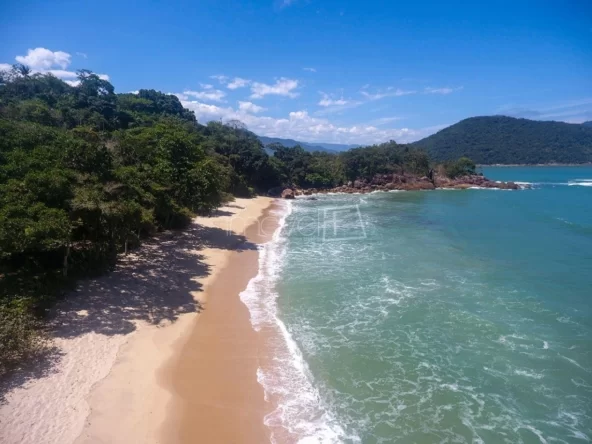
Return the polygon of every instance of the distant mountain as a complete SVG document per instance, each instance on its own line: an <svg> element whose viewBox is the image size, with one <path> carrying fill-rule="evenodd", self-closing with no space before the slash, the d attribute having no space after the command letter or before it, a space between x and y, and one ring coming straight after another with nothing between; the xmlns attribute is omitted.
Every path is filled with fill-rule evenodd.
<svg viewBox="0 0 592 444"><path fill-rule="evenodd" d="M318 142L320 143L314 143L312 146L324 148L324 149L332 151L346 151L350 149L355 148L362 146L363 145L351 144L344 144L326 143L322 143Z"/></svg>
<svg viewBox="0 0 592 444"><path fill-rule="evenodd" d="M358 147L359 145L336 144L332 143L316 143L302 142L291 139L276 138L272 138L263 136L258 136L262 143L266 146L272 143L279 143L287 147L292 147L297 145L301 145L305 150L310 151L315 151L334 152L345 151L352 148Z"/></svg>
<svg viewBox="0 0 592 444"><path fill-rule="evenodd" d="M485 116L465 119L430 136L414 143L414 145L424 148L430 155L432 159L439 161L457 159L465 155L479 164L537 164L560 163L583 163L592 162L592 125L589 121L584 124L573 124L551 121L537 121L501 116Z"/></svg>
<svg viewBox="0 0 592 444"><path fill-rule="evenodd" d="M592 127L592 121L585 121L587 122L583 122L582 125Z"/></svg>

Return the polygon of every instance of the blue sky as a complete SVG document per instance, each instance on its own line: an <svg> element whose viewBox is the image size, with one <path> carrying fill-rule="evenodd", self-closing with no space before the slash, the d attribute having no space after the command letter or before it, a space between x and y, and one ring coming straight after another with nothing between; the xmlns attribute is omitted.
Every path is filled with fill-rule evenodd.
<svg viewBox="0 0 592 444"><path fill-rule="evenodd" d="M23 61L39 72L50 70L66 80L73 81L72 72L84 67L108 77L119 93L151 88L178 95L186 107L193 109L201 123L214 119L241 119L256 134L310 141L364 144L394 139L400 142L416 140L464 118L477 115L504 114L538 119L577 122L592 120L592 1L498 1L494 2L416 1L411 2L377 1L264 0L258 1L158 1L132 2L107 0L100 2L21 0L0 5L0 65Z"/></svg>

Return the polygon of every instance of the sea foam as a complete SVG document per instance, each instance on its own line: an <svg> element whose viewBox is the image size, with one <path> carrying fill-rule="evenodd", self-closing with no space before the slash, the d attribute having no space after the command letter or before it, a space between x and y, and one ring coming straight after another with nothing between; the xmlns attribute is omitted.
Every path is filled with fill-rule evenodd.
<svg viewBox="0 0 592 444"><path fill-rule="evenodd" d="M291 202L282 202L282 208L274 214L279 218L279 226L273 236L272 240L259 247L259 274L250 281L247 287L240 295L241 300L249 309L252 325L256 331L264 331L268 342L268 349L271 359L257 371L258 382L264 387L265 398L274 404L275 409L266 415L264 421L271 431L272 442L327 443L341 443L345 437L345 433L323 402L318 391L315 387L311 373L301 351L278 314L276 285L284 265L287 253L286 220L293 210ZM354 437L347 437L352 442L359 441Z"/></svg>
<svg viewBox="0 0 592 444"><path fill-rule="evenodd" d="M577 186L592 187L592 179L573 179L575 180L571 180L568 182L568 186Z"/></svg>

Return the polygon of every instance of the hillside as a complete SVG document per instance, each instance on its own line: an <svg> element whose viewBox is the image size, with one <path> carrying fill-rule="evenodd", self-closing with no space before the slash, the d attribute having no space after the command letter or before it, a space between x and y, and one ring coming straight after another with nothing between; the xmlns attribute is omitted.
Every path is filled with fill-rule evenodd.
<svg viewBox="0 0 592 444"><path fill-rule="evenodd" d="M313 143L298 141L292 139L274 138L263 136L258 136L261 142L266 146L273 143L278 143L286 147L292 147L299 145L307 151L314 152L314 151L329 152L336 152L345 151L360 146L358 145L353 145L329 143L319 143L313 142Z"/></svg>
<svg viewBox="0 0 592 444"><path fill-rule="evenodd" d="M535 164L558 163L583 163L592 162L592 126L551 121L537 121L501 116L485 116L465 119L413 144L427 150L433 160L439 161L454 159L463 156L467 156L479 164Z"/></svg>

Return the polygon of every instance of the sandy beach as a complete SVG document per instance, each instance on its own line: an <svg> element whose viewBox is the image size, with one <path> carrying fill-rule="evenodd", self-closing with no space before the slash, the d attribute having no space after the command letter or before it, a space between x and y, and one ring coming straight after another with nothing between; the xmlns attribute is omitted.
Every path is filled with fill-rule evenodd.
<svg viewBox="0 0 592 444"><path fill-rule="evenodd" d="M244 248L235 250L230 254L227 263L207 291L212 296L208 299L207 308L193 328L186 341L177 351L168 368L163 371L163 383L172 390L173 396L165 425L160 436L163 443L215 442L226 443L258 443L269 442L269 433L262 420L271 407L265 402L263 389L257 380L257 371L265 341L252 327L247 307L241 302L239 295L258 271L258 254L253 244L268 241L277 225L275 218L269 214L270 207L261 218L262 224L253 224L248 227L245 234L249 242Z"/></svg>
<svg viewBox="0 0 592 444"><path fill-rule="evenodd" d="M253 199L239 199L219 209L210 217L198 217L186 231L161 234L121 260L115 271L99 278L81 282L75 292L56 308L53 320L53 348L46 358L4 382L0 389L0 443L155 443L194 442L198 433L202 442L263 442L269 439L262 420L268 408L256 376L258 351L261 340L250 325L248 310L238 296L257 271L257 244L268 240L275 230L273 217L260 224L273 199L261 197Z"/></svg>

